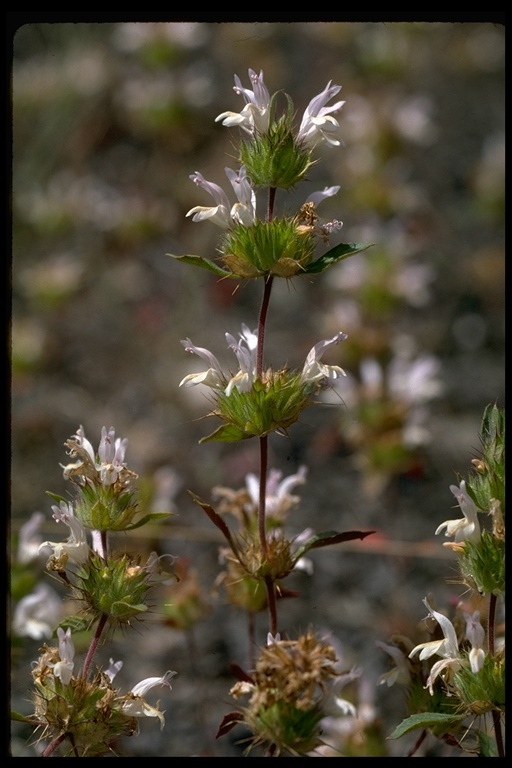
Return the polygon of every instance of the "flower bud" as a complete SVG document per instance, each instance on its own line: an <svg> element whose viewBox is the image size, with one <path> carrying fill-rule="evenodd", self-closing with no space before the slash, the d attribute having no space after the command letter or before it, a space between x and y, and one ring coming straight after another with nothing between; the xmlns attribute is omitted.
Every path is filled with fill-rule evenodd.
<svg viewBox="0 0 512 768"><path fill-rule="evenodd" d="M284 116L270 126L268 133L256 133L251 141L243 141L240 148L240 159L247 169L247 173L254 185L264 187L288 189L294 186L303 179L306 172L312 163L311 156L311 151L295 138L291 131L288 118Z"/></svg>

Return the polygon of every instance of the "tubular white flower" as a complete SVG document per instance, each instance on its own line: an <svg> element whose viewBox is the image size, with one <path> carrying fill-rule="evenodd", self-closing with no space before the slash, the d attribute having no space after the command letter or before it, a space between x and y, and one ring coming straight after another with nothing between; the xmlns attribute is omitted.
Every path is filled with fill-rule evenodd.
<svg viewBox="0 0 512 768"><path fill-rule="evenodd" d="M312 202L316 206L325 199L333 196L337 194L340 188L339 184L338 186L326 187L323 190L314 192L309 195L305 202L306 203Z"/></svg>
<svg viewBox="0 0 512 768"><path fill-rule="evenodd" d="M17 559L20 564L26 564L37 558L40 550L41 538L39 531L42 523L45 519L43 513L39 512L34 512L30 518L19 530L19 538L17 552Z"/></svg>
<svg viewBox="0 0 512 768"><path fill-rule="evenodd" d="M61 615L62 601L55 591L46 584L42 583L37 585L33 592L22 598L15 606L13 618L13 629L16 635L30 637L35 640L51 637L53 630Z"/></svg>
<svg viewBox="0 0 512 768"><path fill-rule="evenodd" d="M476 674L482 669L486 655L483 646L485 639L485 631L479 620L480 615L480 611L476 611L472 614L464 613L466 624L466 637L470 642L472 647L469 653L469 660L472 672Z"/></svg>
<svg viewBox="0 0 512 768"><path fill-rule="evenodd" d="M256 331L252 331L243 323L239 341L237 341L229 332L225 334L228 346L236 355L240 368L237 374L231 378L226 388L225 392L229 396L235 386L241 392L248 392L251 388L256 374L258 337Z"/></svg>
<svg viewBox="0 0 512 768"><path fill-rule="evenodd" d="M432 667L425 687L429 689L430 694L433 695L433 684L442 671L447 668L460 667L461 663L457 637L455 629L452 623L447 617L440 613L433 610L428 603L427 597L423 601L430 614L439 624L443 633L443 639L424 643L415 646L409 654L410 659L419 651L419 660L427 659L434 655L442 656L442 660L435 663Z"/></svg>
<svg viewBox="0 0 512 768"><path fill-rule="evenodd" d="M301 466L296 474L288 476L282 480L282 472L275 469L270 470L267 481L266 490L266 514L279 519L282 519L290 509L300 501L300 497L291 495L291 491L295 486L305 483L307 472L306 466ZM251 499L253 505L257 510L259 503L259 479L254 473L248 473L245 478L247 490Z"/></svg>
<svg viewBox="0 0 512 768"><path fill-rule="evenodd" d="M179 386L192 386L198 384L203 384L214 389L224 389L226 383L226 379L217 359L208 349L195 346L189 338L180 341L189 354L195 354L204 359L211 365L206 371L194 374L190 374L183 378Z"/></svg>
<svg viewBox="0 0 512 768"><path fill-rule="evenodd" d="M338 111L343 105L345 101L339 101L328 107L325 105L341 90L341 86L332 85L330 80L324 90L310 101L305 111L299 128L298 139L303 142L306 146L313 147L322 140L332 146L339 146L340 141L329 135L336 131L339 127L339 124L332 114Z"/></svg>
<svg viewBox="0 0 512 768"><path fill-rule="evenodd" d="M216 205L211 207L196 206L187 212L186 216L191 216L194 222L209 220L224 229L229 228L234 223L246 226L253 226L256 216L256 196L244 165L242 165L237 173L229 168L225 168L225 172L239 201L231 206L228 197L222 188L216 184L208 181L198 172L191 175L190 179L207 192L214 198Z"/></svg>
<svg viewBox="0 0 512 768"><path fill-rule="evenodd" d="M172 687L169 681L178 673L169 669L162 677L151 677L144 679L138 683L132 688L130 693L134 696L144 698L147 693L153 688L162 686L167 687L172 690Z"/></svg>
<svg viewBox="0 0 512 768"><path fill-rule="evenodd" d="M64 685L68 685L71 680L74 666L74 658L75 652L74 645L71 638L71 630L69 627L65 632L60 626L57 631L59 642L59 651L60 661L53 665L49 664L49 666L53 666L54 675L59 678Z"/></svg>
<svg viewBox="0 0 512 768"><path fill-rule="evenodd" d="M404 653L401 649L394 645L386 644L380 641L376 641L376 645L389 655L396 665L393 668L381 675L379 679L379 684L386 683L389 688L396 683L406 685L410 683L411 677L408 663Z"/></svg>
<svg viewBox="0 0 512 768"><path fill-rule="evenodd" d="M51 547L53 551L53 555L57 560L65 555L68 563L80 565L86 562L89 556L89 547L87 541L85 529L79 520L74 516L73 507L67 502L61 501L59 505L52 505L53 517L56 521L65 523L70 529L71 536L64 542L53 542L49 541L43 542L40 546L40 550L46 547Z"/></svg>
<svg viewBox="0 0 512 768"><path fill-rule="evenodd" d="M301 376L302 383L315 383L320 381L325 378L337 379L341 376L346 376L345 372L340 366L321 364L320 360L324 352L330 347L338 344L348 338L347 334L339 331L335 336L330 339L319 342L309 352L305 362Z"/></svg>
<svg viewBox="0 0 512 768"><path fill-rule="evenodd" d="M262 70L259 74L249 68L248 73L254 90L244 88L238 76L234 76L235 82L234 91L245 99L245 106L240 113L228 111L222 113L216 117L215 122L222 121L222 125L229 127L238 126L253 136L255 131L267 133L269 125L269 115L270 95L264 83Z"/></svg>
<svg viewBox="0 0 512 768"><path fill-rule="evenodd" d="M461 543L465 541L479 542L481 534L477 507L467 492L465 481L462 480L459 487L451 484L450 489L456 498L463 513L464 517L456 520L448 520L439 525L435 532L435 535L439 534L443 529L446 529L445 536L449 537L453 536L456 543Z"/></svg>

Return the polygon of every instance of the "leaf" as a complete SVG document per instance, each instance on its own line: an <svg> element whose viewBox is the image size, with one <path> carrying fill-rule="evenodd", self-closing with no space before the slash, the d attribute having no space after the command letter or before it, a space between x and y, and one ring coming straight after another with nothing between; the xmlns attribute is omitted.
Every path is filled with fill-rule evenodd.
<svg viewBox="0 0 512 768"><path fill-rule="evenodd" d="M65 630L69 628L71 629L73 634L84 632L89 630L91 626L91 617L86 617L75 615L71 615L64 618L59 624L60 627ZM53 635L56 636L56 630Z"/></svg>
<svg viewBox="0 0 512 768"><path fill-rule="evenodd" d="M496 741L484 732L477 731L477 735L479 742L480 751L479 753L479 757L499 757Z"/></svg>
<svg viewBox="0 0 512 768"><path fill-rule="evenodd" d="M228 542L235 555L239 557L238 549L229 529L223 518L219 515L211 505L203 501L191 491L189 492L193 499L206 513L210 519L222 533Z"/></svg>
<svg viewBox="0 0 512 768"><path fill-rule="evenodd" d="M232 424L224 424L220 426L212 433L208 436L201 438L199 442L201 444L205 442L212 441L235 442L245 439L247 439L253 435L246 434L239 426Z"/></svg>
<svg viewBox="0 0 512 768"><path fill-rule="evenodd" d="M125 531L137 529L148 522L162 519L170 516L172 513L149 513L144 516L135 522L123 529Z"/></svg>
<svg viewBox="0 0 512 768"><path fill-rule="evenodd" d="M10 718L13 721L33 724L33 720L30 718L19 713L11 709Z"/></svg>
<svg viewBox="0 0 512 768"><path fill-rule="evenodd" d="M229 271L224 269L214 262L206 258L195 255L189 255L187 254L179 256L172 254L165 254L168 256L179 261L206 269L222 277L238 277Z"/></svg>
<svg viewBox="0 0 512 768"><path fill-rule="evenodd" d="M369 248L373 244L355 243L343 244L342 242L330 250L304 268L304 274L310 274L319 273L330 267L337 262Z"/></svg>
<svg viewBox="0 0 512 768"><path fill-rule="evenodd" d="M329 531L323 533L317 534L306 541L296 552L294 556L295 562L309 550L356 539L363 539L369 535L375 533L375 531L361 532L363 531L352 531L340 533L333 531Z"/></svg>
<svg viewBox="0 0 512 768"><path fill-rule="evenodd" d="M234 711L225 715L221 723L217 732L216 737L217 738L226 734L234 727L239 723L245 721L242 713Z"/></svg>
<svg viewBox="0 0 512 768"><path fill-rule="evenodd" d="M412 715L404 720L392 733L388 738L393 739L399 738L415 729L424 728L437 728L442 725L447 730L453 725L465 719L465 714L459 715L431 712L419 713Z"/></svg>

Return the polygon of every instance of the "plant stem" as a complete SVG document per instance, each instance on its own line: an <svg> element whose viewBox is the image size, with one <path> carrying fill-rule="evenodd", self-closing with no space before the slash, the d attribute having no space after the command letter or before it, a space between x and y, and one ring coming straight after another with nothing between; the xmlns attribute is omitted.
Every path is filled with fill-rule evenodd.
<svg viewBox="0 0 512 768"><path fill-rule="evenodd" d="M95 634L91 642L81 673L81 677L86 678L102 634L108 620L108 616L106 614L102 614L98 623Z"/></svg>

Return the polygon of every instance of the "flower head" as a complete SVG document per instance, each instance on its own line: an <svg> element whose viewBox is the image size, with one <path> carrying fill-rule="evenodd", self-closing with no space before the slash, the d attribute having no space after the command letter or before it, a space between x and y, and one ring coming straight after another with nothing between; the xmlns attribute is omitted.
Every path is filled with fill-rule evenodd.
<svg viewBox="0 0 512 768"><path fill-rule="evenodd" d="M444 529L446 529L445 536L454 536L454 543L461 543L467 541L478 542L480 539L480 527L477 507L467 492L465 481L462 480L459 487L451 484L450 489L456 498L463 513L463 518L456 520L449 520L444 522L436 528L435 535L439 534Z"/></svg>
<svg viewBox="0 0 512 768"><path fill-rule="evenodd" d="M115 438L115 427L102 427L97 456L89 440L85 436L84 428L80 426L76 434L64 443L69 450L70 456L79 460L63 467L65 479L71 479L81 485L88 484L96 485L125 487L129 486L136 475L126 467L125 458L127 439Z"/></svg>
<svg viewBox="0 0 512 768"><path fill-rule="evenodd" d="M328 102L341 90L341 86L336 85L332 85L330 80L324 90L310 101L304 113L300 126L298 134L298 139L303 142L306 146L313 147L322 140L332 146L339 146L340 141L334 138L330 135L339 128L339 124L332 114L337 112L343 105L345 101L339 101L330 106L326 106Z"/></svg>
<svg viewBox="0 0 512 768"><path fill-rule="evenodd" d="M245 105L240 113L226 111L217 116L215 122L222 121L222 125L229 127L238 126L252 135L256 132L265 133L269 128L269 115L270 95L264 83L262 70L258 75L254 70L248 69L249 78L253 86L253 90L243 87L239 77L235 75L235 85L233 89L237 94L243 96Z"/></svg>

